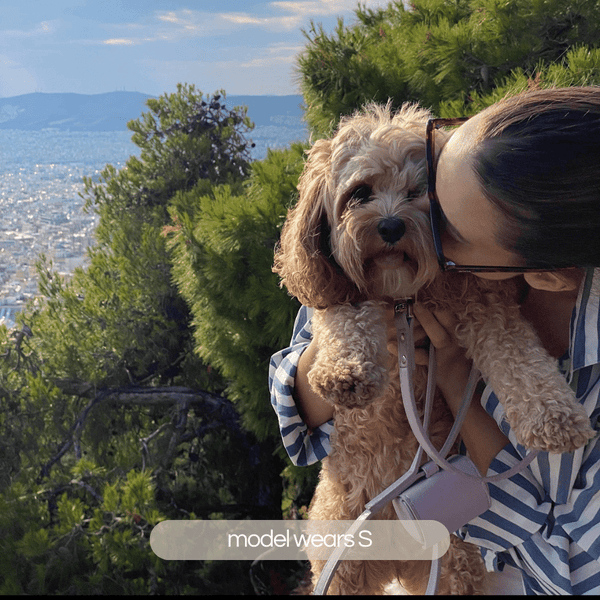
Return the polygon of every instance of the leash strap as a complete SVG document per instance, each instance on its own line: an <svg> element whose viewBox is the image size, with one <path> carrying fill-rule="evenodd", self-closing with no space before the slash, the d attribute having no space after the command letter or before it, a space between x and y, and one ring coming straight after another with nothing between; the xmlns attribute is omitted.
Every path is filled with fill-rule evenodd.
<svg viewBox="0 0 600 600"><path fill-rule="evenodd" d="M423 455L423 450L419 448L407 473L366 504L365 509L349 528L348 534L355 534L385 506L420 479L424 477L424 473L420 469L420 465ZM348 548L345 544L336 547L325 564L312 595L325 595L331 583L339 564L344 558Z"/></svg>
<svg viewBox="0 0 600 600"><path fill-rule="evenodd" d="M426 421L422 424L419 417L413 390L414 349L412 312L411 310L412 300L404 300L395 304L395 314L394 318L398 337L398 351L401 391L407 417L412 430L420 445L431 459L441 468L460 474L465 474L445 459L445 454L452 446L464 421L477 384L481 376L475 368L471 370L464 396L453 426L444 446L440 452L436 450L427 434L427 426L433 398L432 379L435 383L435 350L432 344L429 350L429 363L428 384L425 411ZM530 452L516 465L506 472L496 475L482 478L484 483L501 481L510 477L526 468L538 454L540 450L535 450ZM481 478L476 475L467 475L471 477Z"/></svg>
<svg viewBox="0 0 600 600"><path fill-rule="evenodd" d="M482 375L473 367L469 376L464 395L452 428L441 450L437 451L431 442L427 433L432 409L436 378L435 348L431 345L429 351L428 377L423 420L419 417L414 394L413 373L415 367L412 310L413 299L407 299L396 302L394 319L398 338L398 356L402 397L408 420L419 446L409 470L401 477L366 504L364 511L353 523L347 532L353 534L357 532L384 507L420 480L429 477L441 469L453 472L462 476L472 477L484 483L499 481L505 479L526 468L540 451L531 451L516 466L501 474L483 478L477 475L472 475L458 468L446 460L446 456L454 444L462 427L478 382ZM347 550L346 545L336 547L327 561L312 595L322 595L326 594L337 569ZM441 571L441 559L432 560L426 595L436 595ZM437 468L431 468L431 463L422 466L424 452L428 455Z"/></svg>

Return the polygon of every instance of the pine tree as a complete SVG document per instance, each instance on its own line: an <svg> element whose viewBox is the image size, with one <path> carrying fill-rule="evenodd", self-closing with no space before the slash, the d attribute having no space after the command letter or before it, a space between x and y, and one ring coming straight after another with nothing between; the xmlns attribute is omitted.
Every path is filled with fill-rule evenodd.
<svg viewBox="0 0 600 600"><path fill-rule="evenodd" d="M333 34L327 34L322 27L313 23L305 33L307 44L298 61L308 122L315 135L328 135L342 114L350 114L369 101L385 102L390 98L395 108L406 102L418 102L438 116L471 115L503 95L523 89L528 80L535 80L538 86L563 85L587 85L599 82L595 52L600 46L600 4L593 0L413 0L407 10L401 2L391 2L386 8L373 10L358 7L355 23L347 26L341 20Z"/></svg>
<svg viewBox="0 0 600 600"><path fill-rule="evenodd" d="M141 148L141 158L131 157L124 168L118 172L110 165L104 170L98 184L87 178L85 191L86 207L99 213L99 223L95 232L97 241L85 277L85 285L94 287L93 296L103 292L103 301L115 311L123 306L120 339L135 337L131 346L117 354L127 361L120 371L133 381L167 381L182 373L181 364L189 353L189 311L172 284L170 260L161 231L170 222L169 205L175 193L197 187L208 191L212 185L224 184L239 185L249 170L249 144L244 137L251 127L244 110L226 110L222 93L206 99L194 87L180 85L176 93L148 100L149 111L127 125L133 132L132 141Z"/></svg>
<svg viewBox="0 0 600 600"><path fill-rule="evenodd" d="M228 185L216 186L205 196L198 190L178 194L173 204L172 213L176 226L169 230L174 256L174 278L194 317L195 348L198 354L221 373L228 382L226 394L240 409L245 427L262 439L278 439L277 424L268 401L266 385L269 359L275 350L288 344L291 328L299 304L278 286L277 276L272 272L273 252L285 214L297 195L296 186L303 164L305 147L296 143L286 151L270 151L266 160L253 163L250 176L243 190L237 193Z"/></svg>
<svg viewBox="0 0 600 600"><path fill-rule="evenodd" d="M253 593L245 564L227 565L238 577L222 578L220 564L166 563L152 553L148 538L154 525L165 518L275 518L281 514L281 460L242 427L232 402L222 395L225 379L193 353L189 308L172 283L171 256L162 233L175 195L225 184L238 191L249 170L248 142L244 139L251 126L243 110L227 111L219 95L206 99L191 86L180 86L178 92L149 102L150 111L129 125L142 152L119 171L107 165L99 182L87 181L88 208L98 211L97 244L91 252L88 267L77 270L69 282L58 276L43 256L38 264L41 297L21 315L21 331L10 333L0 327L0 425L3 435L0 447L0 593L72 594L221 593Z"/></svg>

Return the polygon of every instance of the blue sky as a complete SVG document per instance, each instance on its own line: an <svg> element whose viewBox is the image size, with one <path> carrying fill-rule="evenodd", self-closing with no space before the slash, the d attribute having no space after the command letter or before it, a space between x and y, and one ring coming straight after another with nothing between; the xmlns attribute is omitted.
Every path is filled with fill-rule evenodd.
<svg viewBox="0 0 600 600"><path fill-rule="evenodd" d="M228 95L299 94L294 71L295 58L305 43L300 29L309 27L311 20L322 23L327 31L333 31L339 15L348 23L353 22L358 0L306 0L288 1L218 0L0 0L0 98L35 92L67 92L94 94L118 90L137 91L155 95L174 91L178 82L194 83L202 92L211 93L222 88ZM361 0L361 5L370 7L385 6L389 0Z"/></svg>

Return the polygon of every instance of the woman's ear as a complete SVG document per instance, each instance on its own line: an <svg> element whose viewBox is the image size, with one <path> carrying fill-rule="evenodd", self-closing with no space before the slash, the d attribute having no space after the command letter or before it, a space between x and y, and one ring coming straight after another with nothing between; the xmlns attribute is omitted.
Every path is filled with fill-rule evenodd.
<svg viewBox="0 0 600 600"><path fill-rule="evenodd" d="M569 269L565 269L549 272L536 272L524 274L524 279L532 288L555 292L560 292L578 290L584 274L582 269L573 268Z"/></svg>

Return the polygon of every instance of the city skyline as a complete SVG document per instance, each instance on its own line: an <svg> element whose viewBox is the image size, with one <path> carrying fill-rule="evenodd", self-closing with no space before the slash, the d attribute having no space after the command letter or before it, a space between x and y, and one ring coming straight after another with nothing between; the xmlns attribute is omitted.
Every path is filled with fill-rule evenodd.
<svg viewBox="0 0 600 600"><path fill-rule="evenodd" d="M223 88L229 95L287 95L300 93L295 72L295 59L306 43L301 29L307 29L312 21L322 24L326 31L332 32L341 16L346 24L354 21L358 0L308 0L267 2L255 0L204 0L197 2L189 0L105 0L98 2L87 0L55 0L51 3L27 0L16 3L0 0L0 97L10 97L34 92L94 94L118 90L137 91L156 96L175 91L177 83L192 83L207 94ZM361 0L360 5L369 8L385 7L389 0Z"/></svg>

